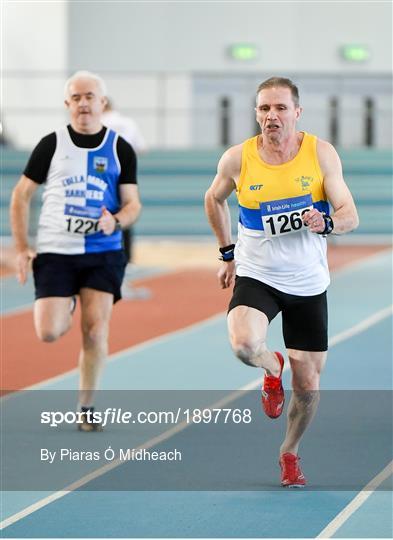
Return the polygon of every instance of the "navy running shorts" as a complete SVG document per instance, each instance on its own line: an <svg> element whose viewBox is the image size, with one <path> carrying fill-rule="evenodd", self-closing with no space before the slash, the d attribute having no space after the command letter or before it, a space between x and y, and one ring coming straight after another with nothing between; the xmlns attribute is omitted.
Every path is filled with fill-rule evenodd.
<svg viewBox="0 0 393 540"><path fill-rule="evenodd" d="M236 276L232 299L229 304L228 313L236 306L243 305L257 309L266 315L270 323L280 311L282 315L282 325L284 341L287 348L306 351L326 351L328 347L328 316L326 291L320 294L312 296L301 296L284 293L264 283L252 278Z"/></svg>
<svg viewBox="0 0 393 540"><path fill-rule="evenodd" d="M121 297L121 286L124 276L126 264L126 258L123 250L107 251L108 252L68 255L49 253L40 253L33 261L33 273L36 299L55 296L60 297L68 297L78 294L81 288L89 288L113 294L115 304Z"/></svg>

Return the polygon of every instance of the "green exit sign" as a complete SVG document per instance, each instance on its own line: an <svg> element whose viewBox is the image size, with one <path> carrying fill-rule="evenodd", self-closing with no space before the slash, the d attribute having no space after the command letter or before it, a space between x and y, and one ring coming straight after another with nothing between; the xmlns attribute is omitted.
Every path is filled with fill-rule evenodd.
<svg viewBox="0 0 393 540"><path fill-rule="evenodd" d="M254 45L241 43L243 44L234 44L229 47L229 54L231 58L235 60L244 61L255 60L258 56L258 48Z"/></svg>
<svg viewBox="0 0 393 540"><path fill-rule="evenodd" d="M341 55L346 61L353 62L363 62L367 61L370 57L370 52L368 47L363 45L355 45L346 45L341 47L340 51Z"/></svg>

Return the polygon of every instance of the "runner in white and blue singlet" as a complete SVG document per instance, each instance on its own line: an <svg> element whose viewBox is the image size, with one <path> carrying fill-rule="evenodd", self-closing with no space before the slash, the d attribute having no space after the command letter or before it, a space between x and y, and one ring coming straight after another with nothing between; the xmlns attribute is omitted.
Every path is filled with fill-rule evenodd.
<svg viewBox="0 0 393 540"><path fill-rule="evenodd" d="M102 126L101 119L106 100L105 84L100 77L88 72L78 72L67 81L65 89L65 103L70 113L71 124L43 138L33 151L23 174L13 192L11 207L11 220L17 255L17 277L22 284L27 280L28 263L32 260L36 298L34 309L34 319L37 336L43 341L52 342L67 332L71 324L72 307L76 294L80 297L82 324L82 349L80 357L81 382L79 399L85 422L78 427L85 431L98 430L100 426L91 421L92 402L101 366L107 354L109 322L113 303L121 298L120 290L126 263L121 238L121 229L130 225L136 220L140 211L140 205L136 179L136 156L131 146L114 132ZM28 213L33 194L42 183L44 187L35 251L29 246L27 233Z"/></svg>

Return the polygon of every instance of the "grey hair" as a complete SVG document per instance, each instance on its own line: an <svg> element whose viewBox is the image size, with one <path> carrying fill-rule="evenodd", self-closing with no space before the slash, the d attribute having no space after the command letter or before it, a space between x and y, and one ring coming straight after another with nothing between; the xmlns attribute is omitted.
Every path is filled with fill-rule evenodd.
<svg viewBox="0 0 393 540"><path fill-rule="evenodd" d="M98 75L94 73L87 71L76 71L66 82L64 88L64 96L67 100L69 96L69 90L70 86L75 80L84 79L89 79L95 81L101 94L105 97L107 94L107 90L106 85L103 79Z"/></svg>

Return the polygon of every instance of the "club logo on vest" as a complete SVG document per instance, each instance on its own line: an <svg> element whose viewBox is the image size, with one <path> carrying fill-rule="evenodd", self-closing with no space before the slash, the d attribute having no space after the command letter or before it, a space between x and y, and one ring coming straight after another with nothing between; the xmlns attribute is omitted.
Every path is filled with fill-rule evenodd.
<svg viewBox="0 0 393 540"><path fill-rule="evenodd" d="M108 166L108 159L105 157L103 157L95 156L93 162L93 166L96 171L100 173L102 173L106 171Z"/></svg>
<svg viewBox="0 0 393 540"><path fill-rule="evenodd" d="M263 186L263 184L258 184L256 185L250 185L249 189L253 191L260 190Z"/></svg>
<svg viewBox="0 0 393 540"><path fill-rule="evenodd" d="M295 182L301 183L300 184L302 188L302 191L309 191L310 187L310 186L314 180L314 178L309 176L300 176L302 177L295 178Z"/></svg>

